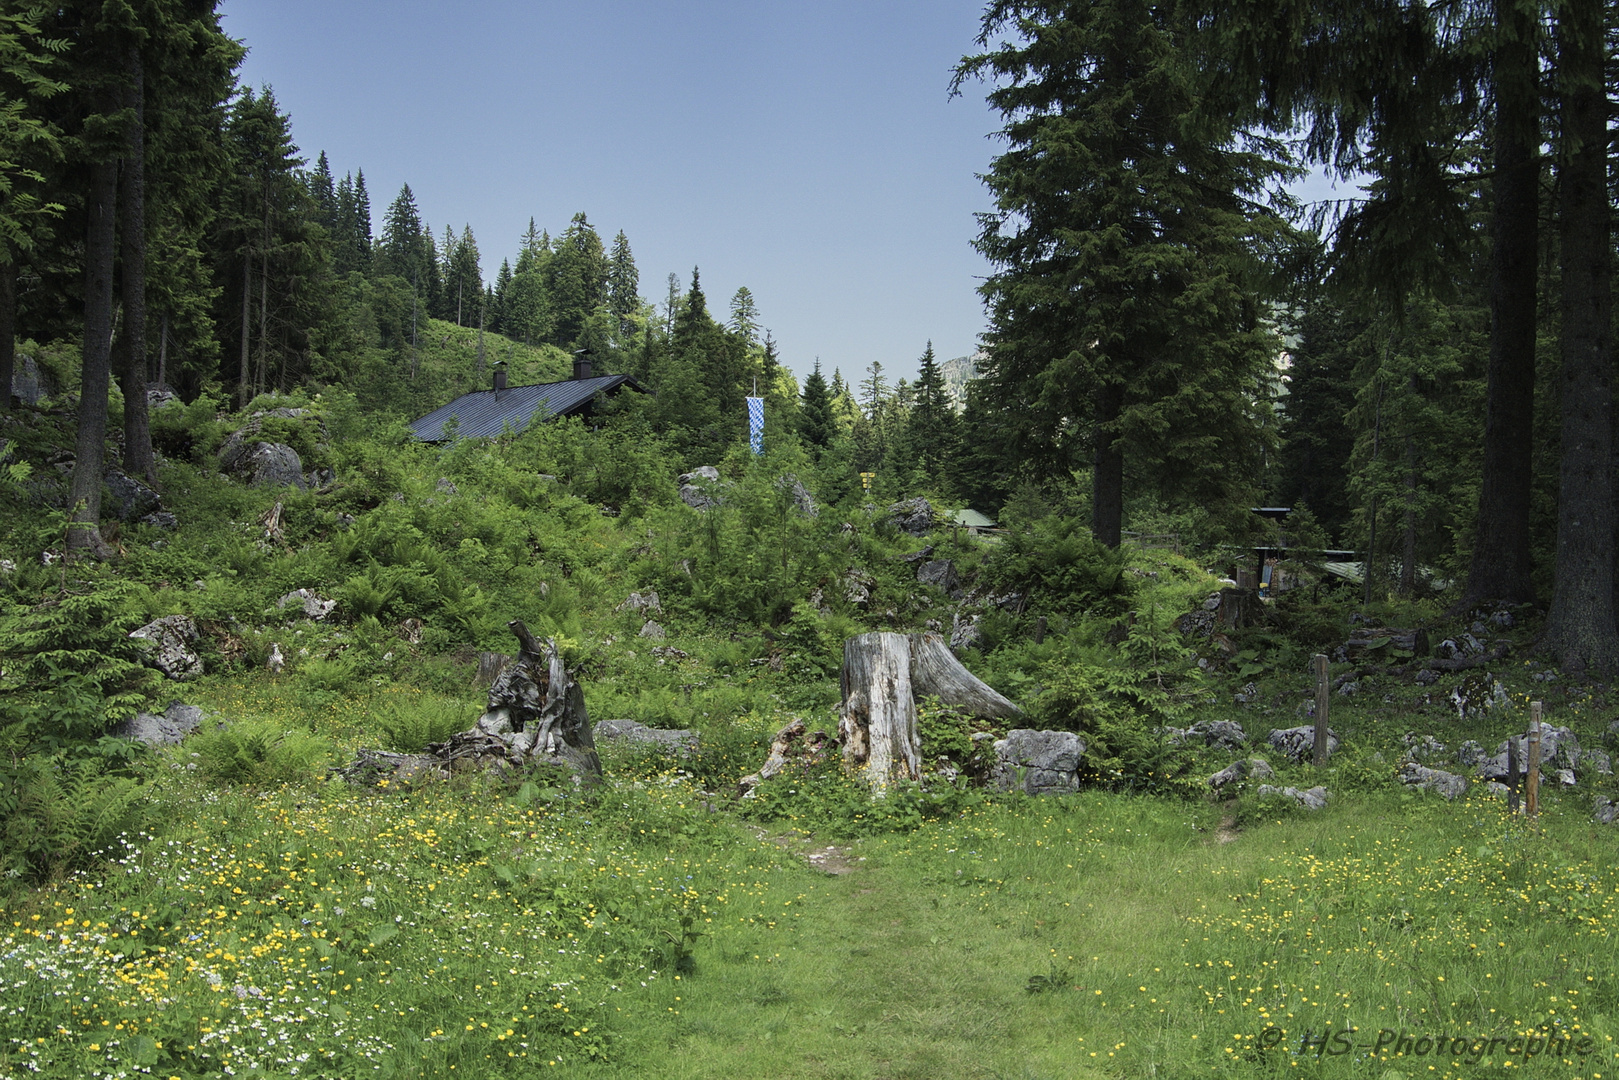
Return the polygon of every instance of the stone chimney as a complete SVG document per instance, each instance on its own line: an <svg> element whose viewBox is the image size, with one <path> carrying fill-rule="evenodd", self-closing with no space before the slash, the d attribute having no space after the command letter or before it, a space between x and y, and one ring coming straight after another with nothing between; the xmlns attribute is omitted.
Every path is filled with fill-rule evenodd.
<svg viewBox="0 0 1619 1080"><path fill-rule="evenodd" d="M493 376L493 390L498 393L507 389L507 369L504 362L497 362L492 366Z"/></svg>
<svg viewBox="0 0 1619 1080"><path fill-rule="evenodd" d="M582 353L575 356L573 368L573 380L585 380L593 377L593 363L589 353Z"/></svg>

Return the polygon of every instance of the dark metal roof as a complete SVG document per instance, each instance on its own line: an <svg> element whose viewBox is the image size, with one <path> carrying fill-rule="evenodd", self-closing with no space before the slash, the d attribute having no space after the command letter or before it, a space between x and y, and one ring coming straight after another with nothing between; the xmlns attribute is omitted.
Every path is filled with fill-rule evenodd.
<svg viewBox="0 0 1619 1080"><path fill-rule="evenodd" d="M614 392L624 386L642 390L632 377L625 375L608 375L585 379L511 387L498 391L492 389L467 394L409 424L414 435L422 441L435 442L446 440L444 426L453 416L459 421L454 433L458 437L495 437L509 426L514 431L521 431L537 416L542 420L573 414L589 405L598 394Z"/></svg>

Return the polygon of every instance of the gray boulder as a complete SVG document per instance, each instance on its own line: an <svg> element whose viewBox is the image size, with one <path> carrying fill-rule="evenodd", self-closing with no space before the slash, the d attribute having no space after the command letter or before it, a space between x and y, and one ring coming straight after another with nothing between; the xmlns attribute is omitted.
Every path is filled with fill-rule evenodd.
<svg viewBox="0 0 1619 1080"><path fill-rule="evenodd" d="M1191 743L1232 751L1238 751L1246 747L1248 740L1247 734L1238 722L1222 721L1199 721L1185 729L1169 727L1164 730L1173 746Z"/></svg>
<svg viewBox="0 0 1619 1080"><path fill-rule="evenodd" d="M917 497L892 504L888 509L889 521L900 530L914 536L921 536L930 532L941 519L933 507L925 498Z"/></svg>
<svg viewBox="0 0 1619 1080"><path fill-rule="evenodd" d="M110 513L119 520L127 522L140 519L161 509L161 502L157 492L141 481L128 475L114 466L109 466L104 470L103 479L111 499L103 504L103 511Z"/></svg>
<svg viewBox="0 0 1619 1080"><path fill-rule="evenodd" d="M655 590L647 590L646 592L632 591L625 600L615 608L615 612L630 611L648 616L662 613L661 604L658 594Z"/></svg>
<svg viewBox="0 0 1619 1080"><path fill-rule="evenodd" d="M640 637L661 641L667 637L666 632L662 626L653 620L647 619L639 633Z"/></svg>
<svg viewBox="0 0 1619 1080"><path fill-rule="evenodd" d="M148 662L171 679L183 680L203 673L202 661L191 646L198 640L197 627L192 619L183 615L174 615L155 620L131 632L129 637L142 643Z"/></svg>
<svg viewBox="0 0 1619 1080"><path fill-rule="evenodd" d="M925 562L918 568L916 577L919 583L934 587L945 593L953 599L959 598L962 593L959 575L952 560L939 559Z"/></svg>
<svg viewBox="0 0 1619 1080"><path fill-rule="evenodd" d="M1274 777L1274 772L1265 759L1256 757L1234 762L1209 778L1208 783L1211 789L1217 791L1231 783L1245 779L1268 779Z"/></svg>
<svg viewBox="0 0 1619 1080"><path fill-rule="evenodd" d="M37 406L42 399L55 393L56 388L48 372L42 370L32 356L19 353L15 355L11 392L19 401L28 406Z"/></svg>
<svg viewBox="0 0 1619 1080"><path fill-rule="evenodd" d="M113 736L142 742L152 745L168 745L177 743L204 721L204 714L200 708L174 700L161 714L140 713L125 721L112 731Z"/></svg>
<svg viewBox="0 0 1619 1080"><path fill-rule="evenodd" d="M1619 820L1619 805L1607 796L1596 796L1593 817L1599 823L1611 825Z"/></svg>
<svg viewBox="0 0 1619 1080"><path fill-rule="evenodd" d="M1327 790L1320 786L1302 791L1294 787L1277 788L1271 785L1260 785L1256 793L1261 796L1276 795L1288 798L1309 810L1318 810L1325 807L1329 798Z"/></svg>
<svg viewBox="0 0 1619 1080"><path fill-rule="evenodd" d="M656 729L630 719L611 719L593 725L593 734L598 741L618 742L653 745L665 748L671 752L692 751L696 749L699 737L697 732L689 729Z"/></svg>
<svg viewBox="0 0 1619 1080"><path fill-rule="evenodd" d="M1295 763L1299 763L1309 758L1313 758L1314 750L1314 728L1310 724L1287 729L1277 729L1270 732L1267 742L1278 752L1284 754ZM1335 733L1329 728L1327 734L1326 751L1328 758L1338 749L1340 742Z"/></svg>
<svg viewBox="0 0 1619 1080"><path fill-rule="evenodd" d="M256 486L291 486L303 491L307 489L301 461L296 451L284 444L247 440L238 432L229 437L221 451L219 460L221 471Z"/></svg>
<svg viewBox="0 0 1619 1080"><path fill-rule="evenodd" d="M812 494L794 474L788 473L778 478L775 482L776 489L789 495L795 508L805 517L814 518L818 516L818 507Z"/></svg>
<svg viewBox="0 0 1619 1080"><path fill-rule="evenodd" d="M296 607L305 617L315 621L322 621L329 617L338 605L336 601L323 598L309 589L299 589L279 597L276 609L284 611L290 607Z"/></svg>
<svg viewBox="0 0 1619 1080"><path fill-rule="evenodd" d="M973 615L963 620L959 612L954 615L950 638L950 648L958 655L965 650L982 647L983 635L978 623L978 615Z"/></svg>
<svg viewBox="0 0 1619 1080"><path fill-rule="evenodd" d="M702 466L692 472L679 476L679 496L687 505L699 510L704 510L723 504L723 489L731 485L721 482L718 470L710 466Z"/></svg>
<svg viewBox="0 0 1619 1080"><path fill-rule="evenodd" d="M1576 736L1569 728L1543 724L1541 743L1541 768L1548 772L1562 769L1579 770L1583 755ZM1480 775L1488 780L1507 777L1509 760L1508 749L1509 742L1515 747L1519 772L1526 774L1529 766L1529 747L1528 732L1510 737L1498 745L1494 754L1477 765Z"/></svg>
<svg viewBox="0 0 1619 1080"><path fill-rule="evenodd" d="M1062 794L1077 791L1079 787L1078 768L1086 743L1076 734L1071 732L1016 729L994 744L995 761L991 769L991 783L1000 791L1021 790L1029 795Z"/></svg>
<svg viewBox="0 0 1619 1080"><path fill-rule="evenodd" d="M1455 800L1466 793L1468 784L1465 778L1457 774L1425 767L1413 761L1405 764L1398 775L1404 785L1436 793L1448 800Z"/></svg>

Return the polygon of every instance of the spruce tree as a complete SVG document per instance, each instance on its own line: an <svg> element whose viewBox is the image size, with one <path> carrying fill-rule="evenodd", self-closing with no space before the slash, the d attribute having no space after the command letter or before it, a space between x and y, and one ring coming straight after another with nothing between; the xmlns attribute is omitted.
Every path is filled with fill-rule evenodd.
<svg viewBox="0 0 1619 1080"><path fill-rule="evenodd" d="M1283 224L1255 207L1281 166L1244 146L1225 102L1205 97L1209 82L1198 69L1199 24L1176 5L1150 0L993 0L985 13L978 42L989 51L962 60L956 84L977 77L993 81L988 103L1004 117L1006 149L984 178L995 199L995 212L984 215L976 246L997 269L981 289L990 309L987 388L1016 424L1021 451L1065 471L1089 459L1093 470L1092 529L1110 547L1120 544L1127 458L1151 488L1234 512L1252 498L1265 440L1259 398L1280 344L1261 322L1259 241L1283 235Z"/></svg>
<svg viewBox="0 0 1619 1080"><path fill-rule="evenodd" d="M836 430L832 409L832 396L827 382L822 373L820 358L816 357L811 374L805 379L799 411L799 428L800 436L818 458L821 452L830 446Z"/></svg>
<svg viewBox="0 0 1619 1080"><path fill-rule="evenodd" d="M626 235L621 229L615 237L611 254L608 281L608 305L620 328L620 333L627 333L627 321L639 310L641 301L638 291L638 272Z"/></svg>

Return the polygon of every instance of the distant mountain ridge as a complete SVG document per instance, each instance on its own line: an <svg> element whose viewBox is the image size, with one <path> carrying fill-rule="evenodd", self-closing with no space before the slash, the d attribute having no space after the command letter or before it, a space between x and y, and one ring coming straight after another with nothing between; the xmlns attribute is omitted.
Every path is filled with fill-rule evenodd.
<svg viewBox="0 0 1619 1080"><path fill-rule="evenodd" d="M978 376L978 363L988 356L982 349L973 354L944 361L940 366L950 398L958 412L965 408L967 384Z"/></svg>

